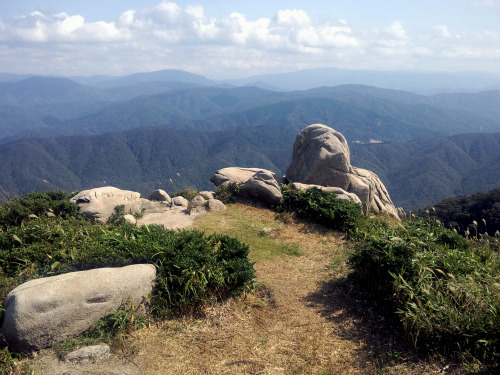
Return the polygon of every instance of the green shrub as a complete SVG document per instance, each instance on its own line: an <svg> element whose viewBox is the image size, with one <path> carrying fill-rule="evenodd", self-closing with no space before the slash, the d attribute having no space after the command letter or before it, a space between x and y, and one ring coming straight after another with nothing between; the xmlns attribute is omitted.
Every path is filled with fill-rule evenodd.
<svg viewBox="0 0 500 375"><path fill-rule="evenodd" d="M237 196L240 193L243 183L230 182L229 183L225 183L218 186L216 190L216 198L224 203L231 203L235 201Z"/></svg>
<svg viewBox="0 0 500 375"><path fill-rule="evenodd" d="M350 258L355 277L374 297L382 300L397 316L406 334L418 348L447 355L455 355L463 359L498 362L498 355L500 331L500 266L498 254L486 246L473 246L462 237L430 219L417 219L397 225L390 225L380 220L367 220L351 234L355 242L355 248Z"/></svg>
<svg viewBox="0 0 500 375"><path fill-rule="evenodd" d="M34 192L21 197L15 198L0 206L0 227L5 228L11 225L20 225L22 221L26 220L30 214L40 216L44 216L49 210L57 216L65 218L77 215L78 207L76 204L69 201L69 195L59 190L60 191L42 192Z"/></svg>
<svg viewBox="0 0 500 375"><path fill-rule="evenodd" d="M285 184L282 188L283 200L277 207L279 212L296 212L300 217L323 225L329 228L347 232L354 230L362 214L360 205L354 203L346 200L338 199L335 194L327 192L315 187L304 190L296 190Z"/></svg>
<svg viewBox="0 0 500 375"><path fill-rule="evenodd" d="M78 270L143 263L153 263L157 269L157 279L152 298L152 309L160 315L174 314L194 309L202 303L240 294L252 286L254 275L253 265L248 260L249 247L231 237L214 234L206 235L197 231L171 231L155 225L138 227L96 223L85 220L77 214L77 206L70 203L67 195L61 192L29 194L0 206L1 227L0 236L0 324L3 317L3 301L7 293L21 283L33 278L49 276ZM44 213L51 208L56 217L48 218ZM123 207L117 207L116 218L124 214ZM39 214L38 218L24 220L32 213Z"/></svg>
<svg viewBox="0 0 500 375"><path fill-rule="evenodd" d="M200 231L171 231L155 225L138 227L130 226L114 226L90 223L79 218L62 219L58 218L50 219L40 218L16 227L10 227L0 234L0 269L10 286L14 277L19 283L31 278L51 275L106 266L121 266L140 263L153 263L157 269L157 277L153 300L154 309L159 313L178 312L195 308L200 304L215 299L240 294L251 285L254 275L253 267L248 258L249 247L233 238L214 234L206 236Z"/></svg>
<svg viewBox="0 0 500 375"><path fill-rule="evenodd" d="M181 196L190 201L196 197L199 193L199 192L197 189L193 188L188 188L190 189L178 190L173 194L172 193L172 197L179 196Z"/></svg>

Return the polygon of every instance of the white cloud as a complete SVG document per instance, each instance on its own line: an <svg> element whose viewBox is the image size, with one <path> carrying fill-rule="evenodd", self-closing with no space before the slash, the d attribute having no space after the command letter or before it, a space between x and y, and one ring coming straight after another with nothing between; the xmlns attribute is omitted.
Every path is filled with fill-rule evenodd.
<svg viewBox="0 0 500 375"><path fill-rule="evenodd" d="M439 64L445 68L452 58L458 60L462 56L469 61L485 58L489 53L488 61L499 57L492 46L499 44L500 32L488 29L476 34L452 31L444 24L416 32L399 20L371 29L353 28L346 19L330 20L319 22L302 9L284 9L266 17L251 19L241 13L233 12L221 17L212 17L204 7L198 5L182 6L174 2L164 1L146 9L130 9L118 15L115 22L89 22L80 15L63 13L50 14L38 11L24 17L0 20L0 71L36 72L36 69L56 69L52 74L82 74L127 73L151 69L176 68L209 75L226 75L230 71L244 75L275 71L292 70L308 67L336 66L346 68L377 69L404 69L410 66L431 70Z"/></svg>

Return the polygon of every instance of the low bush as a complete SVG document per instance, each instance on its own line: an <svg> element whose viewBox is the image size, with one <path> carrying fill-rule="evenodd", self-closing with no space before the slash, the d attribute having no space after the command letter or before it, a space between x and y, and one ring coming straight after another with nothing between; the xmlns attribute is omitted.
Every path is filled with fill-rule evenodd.
<svg viewBox="0 0 500 375"><path fill-rule="evenodd" d="M12 225L19 225L32 214L39 216L44 216L48 212L52 212L57 216L65 218L77 215L78 207L76 204L69 201L70 196L62 191L52 191L50 192L34 192L21 197L15 198L7 202L0 206L0 228L5 228Z"/></svg>
<svg viewBox="0 0 500 375"><path fill-rule="evenodd" d="M196 309L200 304L233 295L239 295L252 286L254 275L253 265L248 261L248 246L228 236L214 234L206 235L197 231L172 231L156 225L137 227L129 225L120 226L89 222L77 215L77 206L69 202L68 196L61 192L29 194L0 206L0 301L0 325L3 318L3 301L7 293L21 283L30 279L86 269L144 263L154 264L157 269L157 277L152 299L152 310L159 315L175 314ZM50 209L57 216L49 218L43 213ZM26 220L31 212L40 216Z"/></svg>
<svg viewBox="0 0 500 375"><path fill-rule="evenodd" d="M282 188L283 199L276 209L280 212L296 212L299 217L321 224L329 228L347 232L353 231L362 215L361 206L346 200L338 199L335 194L327 192L315 187L305 190L296 190L287 185L283 185Z"/></svg>
<svg viewBox="0 0 500 375"><path fill-rule="evenodd" d="M153 300L154 311L162 314L179 312L194 308L201 303L230 295L240 294L251 285L254 275L253 267L248 258L249 247L233 238L214 234L207 236L197 231L171 231L155 225L138 227L95 224L79 218L62 219L58 218L39 218L25 223L21 226L11 226L0 234L0 276L11 287L14 279L18 284L31 278L53 275L73 271L108 266L121 266L140 263L153 263L157 269L157 277Z"/></svg>
<svg viewBox="0 0 500 375"><path fill-rule="evenodd" d="M225 183L218 186L216 190L216 198L226 204L235 202L243 184L234 182L228 182L230 183Z"/></svg>
<svg viewBox="0 0 500 375"><path fill-rule="evenodd" d="M416 347L441 354L457 356L466 361L480 361L498 363L498 355L500 332L500 269L499 254L487 246L472 243L433 220L422 218L391 225L381 220L368 219L351 234L356 244L350 260L356 279L376 298L382 300L397 317L404 331Z"/></svg>
<svg viewBox="0 0 500 375"><path fill-rule="evenodd" d="M193 188L188 188L190 189L178 190L172 194L172 197L181 196L190 201L196 197L199 193L199 192L197 189Z"/></svg>

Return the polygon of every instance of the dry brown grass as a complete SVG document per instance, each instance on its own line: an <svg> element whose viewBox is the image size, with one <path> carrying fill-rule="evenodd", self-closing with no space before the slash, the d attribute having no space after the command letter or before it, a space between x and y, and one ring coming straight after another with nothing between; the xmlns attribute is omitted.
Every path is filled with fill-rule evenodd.
<svg viewBox="0 0 500 375"><path fill-rule="evenodd" d="M206 307L200 316L162 322L135 332L125 339L123 361L128 362L141 374L173 374L177 375L206 374L324 374L423 374L438 373L444 365L425 361L403 348L388 328L388 324L355 289L349 281L345 258L346 246L341 235L302 223L285 224L275 219L275 214L268 210L242 205L233 205L227 212L207 214L194 225L206 231L215 230L233 235L243 240L250 235L259 233L263 227L271 227L275 229L263 238L264 242L256 241L250 257L257 261L255 265L257 286L255 292L241 300L230 300L220 305ZM283 242L294 244L299 247L301 256L269 251L269 247Z"/></svg>
<svg viewBox="0 0 500 375"><path fill-rule="evenodd" d="M257 219L263 225L276 227L271 236L277 241L283 241L300 245L302 256L273 256L255 263L257 284L256 293L240 301L230 300L222 305L207 307L202 318L172 321L137 332L129 341L139 349L135 362L144 374L369 374L374 373L403 374L416 374L433 373L439 371L439 365L393 357L405 355L387 351L392 341L385 331L373 338L373 322L367 324L363 321L370 315L365 311L356 311L358 302L348 295L349 286L345 278L348 272L344 261L334 269L328 267L333 257L344 255L343 236L304 224L294 223L285 225L275 220L274 213L267 210L240 205L232 208L243 213L249 223ZM221 232L234 225L226 214L218 214L208 220Z"/></svg>

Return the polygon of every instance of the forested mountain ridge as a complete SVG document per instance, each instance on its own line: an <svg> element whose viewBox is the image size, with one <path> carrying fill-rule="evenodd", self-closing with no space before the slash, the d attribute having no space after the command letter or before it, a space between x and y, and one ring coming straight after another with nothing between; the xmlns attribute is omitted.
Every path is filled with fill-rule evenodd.
<svg viewBox="0 0 500 375"><path fill-rule="evenodd" d="M462 234L468 232L470 237L477 237L485 233L491 236L499 236L500 226L500 188L489 191L446 199L426 208L422 214L438 218L446 227L455 229Z"/></svg>
<svg viewBox="0 0 500 375"><path fill-rule="evenodd" d="M472 94L447 94L443 96L423 96L407 92L357 85L347 85L335 87L323 87L305 91L279 92L250 87L229 88L192 86L183 82L145 82L123 87L103 90L95 87L84 86L63 78L32 77L21 81L0 84L0 118L8 117L9 121L0 121L0 143L26 136L100 134L151 126L183 129L220 130L235 126L261 126L289 125L296 130L315 122L331 124L352 139L366 142L373 138L382 141L407 140L424 137L434 137L469 132L500 132L500 91L494 91Z"/></svg>
<svg viewBox="0 0 500 375"><path fill-rule="evenodd" d="M233 166L266 168L283 175L291 162L291 150L297 133L288 126L249 126L218 131L204 131L155 128L142 128L123 132L92 136L50 137L24 139L0 146L0 158L2 165L0 172L0 186L13 195L38 190L48 190L60 188L67 191L110 185L147 194L154 189L161 188L170 192L188 187L203 189L212 189L209 179L217 169ZM372 170L377 173L386 186L395 205L410 210L415 210L448 197L500 187L500 133L490 134L465 134L436 139L427 139L377 144L350 144L352 165Z"/></svg>

